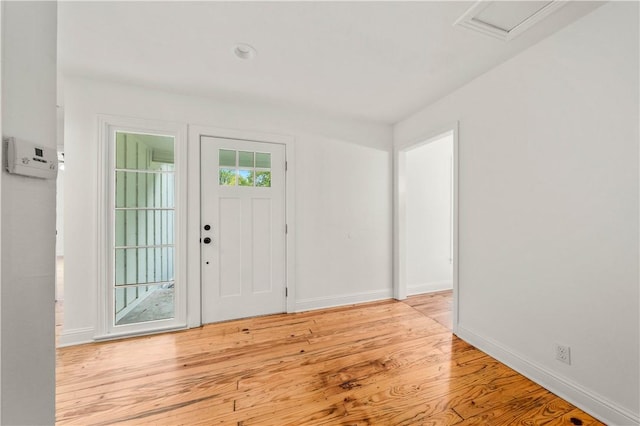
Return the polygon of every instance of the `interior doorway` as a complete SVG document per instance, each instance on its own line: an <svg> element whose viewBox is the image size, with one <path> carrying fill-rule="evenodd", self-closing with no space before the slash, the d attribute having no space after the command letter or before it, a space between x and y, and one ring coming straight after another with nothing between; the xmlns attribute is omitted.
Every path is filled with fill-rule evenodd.
<svg viewBox="0 0 640 426"><path fill-rule="evenodd" d="M394 292L396 299L402 300L411 295L451 290L453 294L452 327L455 333L457 325L458 299L457 295L458 279L458 205L457 201L458 187L458 133L456 124L442 129L424 137L396 148L396 189L394 207L395 212L394 227L395 238L394 243Z"/></svg>
<svg viewBox="0 0 640 426"><path fill-rule="evenodd" d="M453 271L452 267L453 255L452 239L453 221L452 190L453 132L448 132L440 137L422 145L408 149L406 153L406 274L407 296L452 289L453 281Z"/></svg>

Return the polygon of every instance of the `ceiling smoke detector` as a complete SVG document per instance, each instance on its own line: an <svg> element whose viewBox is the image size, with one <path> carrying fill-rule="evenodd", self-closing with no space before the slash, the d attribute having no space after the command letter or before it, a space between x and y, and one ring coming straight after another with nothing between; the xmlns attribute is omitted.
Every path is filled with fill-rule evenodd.
<svg viewBox="0 0 640 426"><path fill-rule="evenodd" d="M246 60L251 59L256 56L257 52L255 48L248 44L244 43L239 43L234 47L233 51L236 56L241 59Z"/></svg>
<svg viewBox="0 0 640 426"><path fill-rule="evenodd" d="M511 40L566 4L568 2L559 0L535 1L487 1L479 0L458 19L454 24L493 37L506 41Z"/></svg>

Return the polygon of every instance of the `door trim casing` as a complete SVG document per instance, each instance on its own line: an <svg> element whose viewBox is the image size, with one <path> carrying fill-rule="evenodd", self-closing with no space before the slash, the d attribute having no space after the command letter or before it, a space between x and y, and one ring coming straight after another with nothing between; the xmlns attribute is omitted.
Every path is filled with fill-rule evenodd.
<svg viewBox="0 0 640 426"><path fill-rule="evenodd" d="M211 126L189 125L188 130L188 139L187 148L188 172L187 235L188 240L187 247L187 291L188 295L187 306L187 326L191 328L202 325L201 257L200 228L201 203L200 160L200 140L202 136L270 143L277 143L285 146L285 158L287 169L285 175L285 222L288 230L285 240L285 272L287 293L286 302L286 313L295 312L295 229L295 140L293 136L262 132L220 128Z"/></svg>

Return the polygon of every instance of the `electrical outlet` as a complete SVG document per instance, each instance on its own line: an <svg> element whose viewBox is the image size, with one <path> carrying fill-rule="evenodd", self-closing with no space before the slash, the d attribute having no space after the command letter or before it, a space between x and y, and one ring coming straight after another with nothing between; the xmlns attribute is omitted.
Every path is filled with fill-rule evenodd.
<svg viewBox="0 0 640 426"><path fill-rule="evenodd" d="M556 359L569 365L571 365L571 359L570 348L571 347L558 344L556 344Z"/></svg>

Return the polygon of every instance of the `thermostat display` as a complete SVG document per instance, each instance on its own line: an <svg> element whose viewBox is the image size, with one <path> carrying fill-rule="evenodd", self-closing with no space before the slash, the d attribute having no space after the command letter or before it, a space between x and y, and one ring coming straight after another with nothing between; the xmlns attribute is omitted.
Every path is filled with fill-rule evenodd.
<svg viewBox="0 0 640 426"><path fill-rule="evenodd" d="M6 169L9 173L45 179L54 179L57 177L58 167L57 153L55 149L36 145L30 142L10 137L4 139L6 150L6 161L5 165Z"/></svg>

